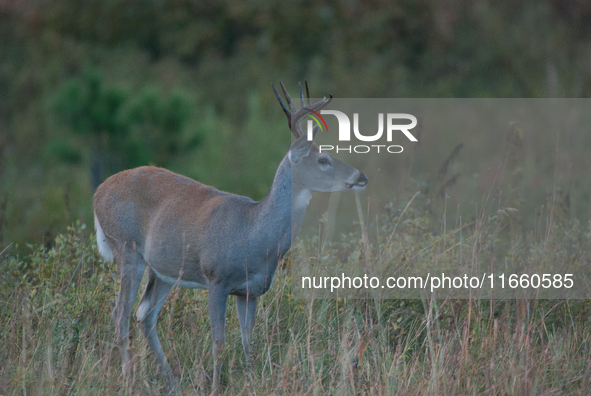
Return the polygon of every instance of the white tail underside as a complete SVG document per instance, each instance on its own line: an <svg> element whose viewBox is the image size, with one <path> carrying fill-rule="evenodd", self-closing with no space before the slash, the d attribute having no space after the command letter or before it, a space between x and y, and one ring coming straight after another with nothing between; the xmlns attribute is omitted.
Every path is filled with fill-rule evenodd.
<svg viewBox="0 0 591 396"><path fill-rule="evenodd" d="M98 247L99 253L106 261L113 261L113 254L111 249L106 240L104 233L95 214L94 221L96 233Z"/></svg>

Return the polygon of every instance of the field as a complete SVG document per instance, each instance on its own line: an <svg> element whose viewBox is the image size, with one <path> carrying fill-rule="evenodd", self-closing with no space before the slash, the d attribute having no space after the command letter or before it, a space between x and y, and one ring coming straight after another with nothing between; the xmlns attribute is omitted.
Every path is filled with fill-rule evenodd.
<svg viewBox="0 0 591 396"><path fill-rule="evenodd" d="M363 299L295 299L292 295L292 267L305 246L317 243L318 239L300 241L280 266L272 289L260 300L254 334L254 381L247 381L236 311L231 297L229 304L222 382L224 394L290 394L462 395L471 394L516 395L588 395L591 377L590 305L587 300ZM123 381L111 312L117 287L117 268L99 258L95 240L88 227L77 223L57 238L55 247L30 246L28 255L15 258L7 248L1 258L0 388L3 395L94 394L165 394L164 384L155 373L155 364L137 325L132 324L131 336L134 359L131 379ZM211 340L207 310L207 292L175 288L159 317L159 332L170 363L182 383L181 394L208 394L212 372ZM523 235L529 243L513 245L507 255L515 260L541 249L545 254L572 263L572 259L588 261L589 237L575 222L554 216L552 226L539 238ZM383 224L394 240L412 241L418 250L430 217L410 209L397 228ZM453 249L433 249L432 254L442 259L453 250L452 257L470 259L478 248L477 233L466 230L462 239L452 230L447 242ZM331 247L336 251L361 243L357 238ZM401 249L398 254L409 254L405 243L379 249ZM493 216L480 224L483 228L499 226ZM576 258L570 253L574 243L577 248ZM433 231L432 242L439 237Z"/></svg>

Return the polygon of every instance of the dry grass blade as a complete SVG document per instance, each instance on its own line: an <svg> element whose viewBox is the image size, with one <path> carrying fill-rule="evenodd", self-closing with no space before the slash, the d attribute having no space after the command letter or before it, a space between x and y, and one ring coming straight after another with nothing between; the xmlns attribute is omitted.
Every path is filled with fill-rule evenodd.
<svg viewBox="0 0 591 396"><path fill-rule="evenodd" d="M444 196L446 191L454 185L457 181L460 175L460 173L456 173L444 182L439 189L436 195L436 197L441 198L445 197Z"/></svg>
<svg viewBox="0 0 591 396"><path fill-rule="evenodd" d="M443 162L440 167L437 173L436 180L437 181L443 180L443 179L447 173L449 166L458 156L460 151L463 147L463 143L459 143L452 151L448 156Z"/></svg>

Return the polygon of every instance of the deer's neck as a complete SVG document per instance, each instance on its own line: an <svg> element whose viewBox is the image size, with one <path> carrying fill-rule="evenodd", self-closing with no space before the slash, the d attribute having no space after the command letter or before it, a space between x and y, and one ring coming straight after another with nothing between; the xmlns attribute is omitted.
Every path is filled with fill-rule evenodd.
<svg viewBox="0 0 591 396"><path fill-rule="evenodd" d="M286 156L279 165L272 185L266 197L257 204L257 218L262 222L260 230L264 230L263 234L268 234L269 239L279 247L278 256L281 257L287 252L300 229L305 212L312 195L311 191L293 185L291 177L291 162Z"/></svg>

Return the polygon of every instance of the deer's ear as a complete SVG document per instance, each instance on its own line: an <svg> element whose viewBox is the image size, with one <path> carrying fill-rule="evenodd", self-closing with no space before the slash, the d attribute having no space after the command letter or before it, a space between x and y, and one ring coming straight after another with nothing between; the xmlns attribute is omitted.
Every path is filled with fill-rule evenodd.
<svg viewBox="0 0 591 396"><path fill-rule="evenodd" d="M311 149L314 141L308 141L306 136L302 136L296 140L292 145L288 153L288 156L291 162L296 164L303 158L309 155Z"/></svg>

